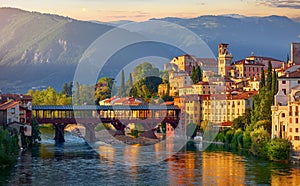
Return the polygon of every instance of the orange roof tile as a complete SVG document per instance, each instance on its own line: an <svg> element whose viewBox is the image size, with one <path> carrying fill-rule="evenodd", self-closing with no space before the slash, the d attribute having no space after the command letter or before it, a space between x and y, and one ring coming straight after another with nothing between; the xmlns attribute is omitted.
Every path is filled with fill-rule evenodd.
<svg viewBox="0 0 300 186"><path fill-rule="evenodd" d="M16 106L18 103L18 102L11 100L8 101L0 105L0 110L3 110L1 111L6 110L9 108L12 108Z"/></svg>

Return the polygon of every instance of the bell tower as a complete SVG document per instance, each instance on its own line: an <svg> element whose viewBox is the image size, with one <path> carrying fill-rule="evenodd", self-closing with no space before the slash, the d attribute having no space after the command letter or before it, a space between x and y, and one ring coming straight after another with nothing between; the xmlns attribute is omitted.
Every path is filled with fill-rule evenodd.
<svg viewBox="0 0 300 186"><path fill-rule="evenodd" d="M231 53L229 53L228 48L228 46L229 44L226 44L222 43L218 45L218 74L222 76L227 76L229 72L231 63L232 63L232 58L233 58Z"/></svg>

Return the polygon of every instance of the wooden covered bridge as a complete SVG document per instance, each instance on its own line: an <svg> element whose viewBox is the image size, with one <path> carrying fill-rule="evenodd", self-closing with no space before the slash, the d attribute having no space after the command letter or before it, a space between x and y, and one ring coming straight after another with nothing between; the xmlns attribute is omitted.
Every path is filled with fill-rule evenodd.
<svg viewBox="0 0 300 186"><path fill-rule="evenodd" d="M86 129L86 139L89 141L95 141L95 127L100 123L109 123L117 130L116 135L125 135L124 130L128 124L133 123L142 124L145 130L145 133L153 133L155 126L160 123L169 123L174 128L176 128L180 119L179 116L180 110L177 106L155 105L127 106L102 106L92 105L76 106L70 105L64 106L36 105L32 107L32 114L37 120L39 124L52 124L55 128L55 140L59 142L64 142L64 128L69 124L82 124Z"/></svg>

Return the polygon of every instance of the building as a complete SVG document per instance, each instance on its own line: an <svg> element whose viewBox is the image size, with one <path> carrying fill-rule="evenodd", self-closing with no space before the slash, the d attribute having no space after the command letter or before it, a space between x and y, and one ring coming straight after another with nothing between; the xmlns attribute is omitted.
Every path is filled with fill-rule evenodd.
<svg viewBox="0 0 300 186"><path fill-rule="evenodd" d="M181 56L175 57L168 63L164 65L164 70L167 71L183 71L185 72L190 76L192 73L193 66L194 67L200 66L203 71L209 71L217 73L217 66L218 64L216 59L212 58L200 58L187 54Z"/></svg>
<svg viewBox="0 0 300 186"><path fill-rule="evenodd" d="M179 88L181 87L190 86L192 83L190 76L185 72L183 71L177 72L173 71L169 73L169 95L172 96L177 96L179 93Z"/></svg>
<svg viewBox="0 0 300 186"><path fill-rule="evenodd" d="M278 92L275 97L275 105L279 105L286 106L288 103L288 95L290 95L292 88L298 86L300 83L300 70L296 70L298 71L287 72L285 75L278 77Z"/></svg>
<svg viewBox="0 0 300 186"><path fill-rule="evenodd" d="M0 94L0 104L4 104L8 102L13 102L11 101L17 102L19 106L18 111L18 121L14 120L14 121L19 122L25 124L30 124L31 122L31 112L32 106L31 101L32 103L32 97L28 95L16 94Z"/></svg>
<svg viewBox="0 0 300 186"><path fill-rule="evenodd" d="M0 105L0 123L5 129L7 125L12 123L15 122L20 122L20 107L19 102L12 100L10 100L1 104Z"/></svg>
<svg viewBox="0 0 300 186"><path fill-rule="evenodd" d="M300 85L298 85L292 88L291 89L291 93L286 97L288 97L288 101L287 105L280 105L278 104L274 106L272 106L272 138L278 138L289 139L291 142L293 146L293 150L298 151L300 151L300 113L299 115L300 107Z"/></svg>
<svg viewBox="0 0 300 186"><path fill-rule="evenodd" d="M291 63L294 65L300 65L300 43L291 43Z"/></svg>
<svg viewBox="0 0 300 186"><path fill-rule="evenodd" d="M171 62L164 65L164 70L166 71L170 70L177 71L183 71L187 73L190 76L192 72L192 67L194 66L198 66L198 64L196 59L197 58L193 56L188 54L186 54L181 56L175 57L171 60Z"/></svg>
<svg viewBox="0 0 300 186"><path fill-rule="evenodd" d="M233 58L231 53L229 53L228 48L228 46L229 44L226 44L222 43L218 45L218 74L222 76L226 76L229 75L229 72L231 68L230 66L232 62L232 58Z"/></svg>
<svg viewBox="0 0 300 186"><path fill-rule="evenodd" d="M240 60L233 63L232 66L231 76L232 76L236 78L249 78L253 79L255 78L259 78L265 65L257 60L250 58L245 58L247 59Z"/></svg>
<svg viewBox="0 0 300 186"><path fill-rule="evenodd" d="M218 125L221 125L222 123L232 121L239 116L242 116L246 111L246 109L251 109L253 105L253 96L259 93L256 91L251 91L249 92L244 92L240 93L236 92L233 92L229 94L218 94L206 96L202 101L202 120L206 120Z"/></svg>

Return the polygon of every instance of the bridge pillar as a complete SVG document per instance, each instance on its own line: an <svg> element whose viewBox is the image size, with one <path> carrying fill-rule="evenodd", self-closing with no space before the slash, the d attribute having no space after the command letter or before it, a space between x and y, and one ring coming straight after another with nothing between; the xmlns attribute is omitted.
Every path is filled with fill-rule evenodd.
<svg viewBox="0 0 300 186"><path fill-rule="evenodd" d="M69 124L57 123L53 123L53 125L55 128L55 135L54 140L57 142L62 143L60 142L65 142L64 135L64 131L65 127Z"/></svg>
<svg viewBox="0 0 300 186"><path fill-rule="evenodd" d="M120 122L112 122L111 124L113 125L116 130L115 134L114 135L114 136L119 135L125 135L125 128L127 127Z"/></svg>
<svg viewBox="0 0 300 186"><path fill-rule="evenodd" d="M98 124L94 124L90 123L91 124L82 124L85 128L86 129L85 132L85 140L89 142L94 142L96 141L95 132L95 128L97 125Z"/></svg>
<svg viewBox="0 0 300 186"><path fill-rule="evenodd" d="M141 136L152 139L157 139L157 137L154 132L156 129L150 129L152 130L144 131L143 135L142 133Z"/></svg>

